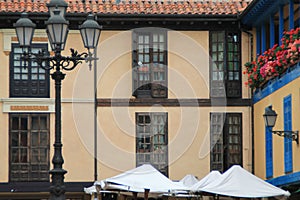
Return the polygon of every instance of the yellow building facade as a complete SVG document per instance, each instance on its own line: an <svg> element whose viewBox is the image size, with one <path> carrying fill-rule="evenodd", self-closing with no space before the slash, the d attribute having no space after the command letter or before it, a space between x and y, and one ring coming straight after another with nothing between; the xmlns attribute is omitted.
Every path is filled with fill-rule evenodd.
<svg viewBox="0 0 300 200"><path fill-rule="evenodd" d="M244 23L252 27L254 43L253 50L256 55L256 59L246 64L246 68L245 72L248 77L247 83L253 90L253 104L254 156L254 174L276 186L284 188L291 192L291 199L298 199L299 179L299 159L296 158L299 152L298 135L297 130L299 130L298 124L299 94L299 58L291 56L295 41L299 40L299 5L292 1L272 1L273 7L268 6L271 1L258 1L247 10L243 20ZM265 116L270 112L277 112L277 118L274 127L267 126ZM284 51L284 47L287 50L283 56L279 55ZM269 67L269 73L266 74L266 67ZM296 54L300 51L297 47Z"/></svg>
<svg viewBox="0 0 300 200"><path fill-rule="evenodd" d="M103 26L97 51L98 60L89 68L88 63L84 63L71 72L66 72L66 77L62 84L62 137L64 164L63 168L68 171L65 177L67 190L66 195L68 199L83 199L88 198L83 192L83 188L92 185L95 179L101 180L149 162L172 180L179 180L188 174L193 174L200 179L213 170L225 171L234 164L239 164L249 171L253 171L252 107L250 89L243 84L247 77L242 74L241 64L250 60L252 40L249 34L240 29L238 20L230 15L226 21L221 19L209 20L196 18L190 21L180 20L174 25L173 20L155 18L121 21L104 18L99 21ZM0 30L0 58L2 65L0 99L1 142L0 149L0 159L3 163L0 167L0 182L3 187L0 192L0 199L8 198L12 199L25 198L44 199L48 197L49 171L52 167L55 119L54 102L54 84L45 71L32 71L37 67L32 63L28 63L29 73L20 60L21 49L17 45L17 38L12 27ZM85 52L79 30L70 30L63 55L69 55L68 48L73 48L81 52ZM50 48L45 32L41 29L37 29L34 35L32 49ZM97 86L96 101L97 124L95 133L95 96L94 80ZM31 75L30 86L23 86L24 82L16 80L25 80L27 76ZM130 23L129 28L119 28L126 23ZM94 78L94 67L97 67L96 80ZM40 82L36 83L36 77Z"/></svg>

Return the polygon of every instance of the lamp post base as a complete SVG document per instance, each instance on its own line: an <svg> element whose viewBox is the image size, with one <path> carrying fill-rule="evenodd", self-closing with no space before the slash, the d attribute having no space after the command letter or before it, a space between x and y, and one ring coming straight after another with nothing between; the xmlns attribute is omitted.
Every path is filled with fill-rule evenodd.
<svg viewBox="0 0 300 200"><path fill-rule="evenodd" d="M65 193L66 189L64 183L64 174L68 173L67 172L66 170L62 169L51 169L49 173L51 174L52 184L50 187L50 200L65 200Z"/></svg>

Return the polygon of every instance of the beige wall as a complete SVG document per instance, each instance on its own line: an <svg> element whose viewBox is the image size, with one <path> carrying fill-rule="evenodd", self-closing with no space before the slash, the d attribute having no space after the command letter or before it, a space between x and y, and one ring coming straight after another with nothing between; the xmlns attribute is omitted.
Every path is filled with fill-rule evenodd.
<svg viewBox="0 0 300 200"><path fill-rule="evenodd" d="M300 80L299 78L294 81L283 87L272 94L268 96L254 105L254 135L255 147L254 145L255 153L255 174L264 179L266 178L265 163L265 126L263 116L266 107L271 105L278 115L275 127L274 126L273 130L284 130L283 111L283 98L291 94L292 96L292 130L300 130L300 124L297 122L300 117L299 111L297 112L300 108L299 101L300 103L300 97L299 88ZM285 175L284 170L284 138L273 134L273 177ZM295 141L292 142L293 148L293 171L295 172L300 170L300 162L297 156L300 152L299 144L298 146Z"/></svg>
<svg viewBox="0 0 300 200"><path fill-rule="evenodd" d="M241 59L242 67L242 71L246 70L245 69L244 64L252 61L251 58L251 44L254 48L255 46L255 34L253 37L253 44L252 45L251 43L251 35L249 35L254 33L252 32L248 32L251 34L245 33L247 32L242 32L242 42L241 46L242 52L242 61ZM247 75L242 73L242 94L243 98L250 98L252 97L251 93L251 89L245 85L245 82L247 82L248 77ZM255 53L253 53L253 55L254 57ZM256 50L254 51L256 52Z"/></svg>
<svg viewBox="0 0 300 200"><path fill-rule="evenodd" d="M168 31L168 98L209 98L209 35L208 31L203 31L199 32L195 31ZM121 32L113 31L106 31L101 33L100 44L98 48L98 54L100 59L97 63L98 68L98 98L131 98L132 90L132 69L131 42L132 40L130 31ZM242 36L243 43L242 44L242 63L249 61L249 37L245 32ZM249 98L249 89L244 84L245 80L245 76L243 76L242 92L243 98ZM77 79L81 79L86 74L77 74ZM76 88L80 86L75 83Z"/></svg>
<svg viewBox="0 0 300 200"><path fill-rule="evenodd" d="M199 107L195 100L195 107L163 107L159 105L148 107L98 107L98 163L99 179L109 177L125 170L135 167L135 112L168 112L169 156L170 166L169 171L171 179L179 179L188 173L194 174L200 178L207 174L210 170L209 143L209 112L243 112L243 164L246 169L251 170L250 108L244 107ZM94 95L93 84L93 70L89 70L88 64L84 63L71 72L67 72L66 77L62 84L62 130L63 154L65 162L64 167L68 172L66 176L66 181L92 181L94 173L93 169L94 155L93 102ZM184 31L180 32L168 31L168 70L169 98L209 99L209 60L208 55L209 35L207 31ZM98 98L131 98L132 79L131 32L102 31L97 55L100 59L97 63L97 73ZM13 30L0 31L0 56L2 72L0 76L1 83L0 98L0 107L2 111L3 103L8 101L9 93L9 57L2 52L10 52L10 40L15 36ZM6 141L4 145L0 145L0 160L7 164L0 165L0 182L8 181L8 113L0 113L1 128L0 141ZM68 37L65 55L69 55L69 48L71 47L81 52L85 51L78 31L71 31ZM54 131L54 113L51 113L50 159L53 155ZM243 44L243 61L248 59L248 46ZM54 87L53 80L50 80L50 98L54 100ZM248 98L248 89L243 88L243 97ZM46 37L45 32L37 32L42 37ZM247 36L243 34L242 38L247 40Z"/></svg>
<svg viewBox="0 0 300 200"><path fill-rule="evenodd" d="M168 131L169 165L170 163L169 172L170 178L177 180L182 178L187 174L194 174L200 178L206 175L210 170L210 139L209 120L210 112L241 112L243 116L243 165L246 169L251 170L251 135L249 123L250 119L250 112L248 108L215 108L203 107L199 108L191 107L141 107L137 108L129 107L104 107L98 108L99 118L99 122L98 153L100 165L99 168L101 178L106 178L117 174L125 170L135 168L135 112L168 112Z"/></svg>

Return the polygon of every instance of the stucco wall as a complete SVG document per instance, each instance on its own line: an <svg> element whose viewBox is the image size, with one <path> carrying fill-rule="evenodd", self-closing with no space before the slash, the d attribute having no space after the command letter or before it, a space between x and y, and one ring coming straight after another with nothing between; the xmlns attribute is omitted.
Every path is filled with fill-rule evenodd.
<svg viewBox="0 0 300 200"><path fill-rule="evenodd" d="M300 108L300 97L299 88L300 80L299 78L281 88L258 102L254 106L254 135L255 147L254 145L255 153L255 174L264 179L266 178L265 155L265 126L263 116L266 107L272 105L273 110L275 110L278 116L273 130L284 130L283 107L283 98L291 94L292 98L292 130L300 130L300 125L298 121L300 117L300 113L298 111ZM285 175L284 170L284 138L273 134L273 177ZM298 146L295 141L292 142L293 150L293 172L300 171L300 162L297 156L300 152L299 144Z"/></svg>
<svg viewBox="0 0 300 200"><path fill-rule="evenodd" d="M98 107L98 165L99 179L109 177L125 170L135 167L135 112L168 112L170 178L179 179L188 173L194 174L200 178L207 174L210 170L209 141L209 112L243 112L243 165L246 169L251 170L251 152L250 109L246 107L198 107L196 100L193 107L163 107L159 105L148 107L122 107L113 105L109 107ZM84 63L74 70L67 73L66 77L62 84L62 130L63 154L65 162L64 167L68 172L66 176L66 181L92 181L94 176L93 165L94 159L93 100L94 96L93 81L93 67L90 71L88 64ZM169 98L194 99L209 99L209 59L208 54L209 40L207 31L184 31L180 32L168 31L168 83L169 89L168 94ZM101 34L100 43L98 48L97 75L98 98L132 98L132 83L131 32L103 31ZM10 45L15 36L12 30L0 32L0 56L2 72L0 76L1 83L0 98L0 109L2 110L3 103L8 101L9 93L9 57ZM8 156L9 151L8 140L8 112L0 112L1 128L0 140L5 142L0 147L0 159L4 164L0 165L0 182L8 182L8 169L9 165ZM69 55L69 48L71 47L81 52L85 51L78 31L71 31L68 37L65 55ZM54 137L54 113L51 112L50 158L52 160ZM247 60L248 49L247 45L242 45L242 61ZM54 100L54 82L50 79L50 99ZM243 86L243 97L249 97L247 89ZM38 31L39 36L46 38L45 32ZM246 40L248 36L243 34L242 38ZM45 100L43 103L54 104Z"/></svg>

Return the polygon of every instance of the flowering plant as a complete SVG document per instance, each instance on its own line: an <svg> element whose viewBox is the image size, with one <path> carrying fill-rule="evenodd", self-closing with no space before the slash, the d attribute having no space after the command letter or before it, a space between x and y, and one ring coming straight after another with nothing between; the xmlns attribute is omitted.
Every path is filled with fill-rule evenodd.
<svg viewBox="0 0 300 200"><path fill-rule="evenodd" d="M264 83L270 79L278 76L284 73L286 69L300 61L300 28L299 28L284 32L284 36L281 40L282 44L280 46L276 44L271 48L266 51L261 55L257 56L256 61L248 62L243 66L247 67L243 73L248 75L248 80L245 84L252 88L257 88L261 87L263 83Z"/></svg>

